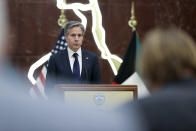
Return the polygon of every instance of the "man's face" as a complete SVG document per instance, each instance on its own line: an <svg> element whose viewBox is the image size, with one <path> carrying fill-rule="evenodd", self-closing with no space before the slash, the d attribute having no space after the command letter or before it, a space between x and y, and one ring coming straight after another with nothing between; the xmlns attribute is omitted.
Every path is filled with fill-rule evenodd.
<svg viewBox="0 0 196 131"><path fill-rule="evenodd" d="M83 32L81 28L79 27L73 27L71 28L70 29L69 34L65 35L66 40L68 44L69 48L75 52L81 47L83 40Z"/></svg>

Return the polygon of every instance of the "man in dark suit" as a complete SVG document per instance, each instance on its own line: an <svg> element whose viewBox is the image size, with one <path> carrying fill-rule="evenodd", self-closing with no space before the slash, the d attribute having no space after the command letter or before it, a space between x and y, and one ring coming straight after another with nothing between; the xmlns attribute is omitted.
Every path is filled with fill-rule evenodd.
<svg viewBox="0 0 196 131"><path fill-rule="evenodd" d="M84 83L97 84L101 83L101 77L99 64L98 60L98 56L95 54L82 48L81 47L82 44L85 31L84 27L80 22L76 21L71 21L67 23L65 27L65 36L68 46L65 50L61 51L54 55L52 55L49 61L49 65L47 70L46 83L46 90L51 89L57 84L82 84Z"/></svg>

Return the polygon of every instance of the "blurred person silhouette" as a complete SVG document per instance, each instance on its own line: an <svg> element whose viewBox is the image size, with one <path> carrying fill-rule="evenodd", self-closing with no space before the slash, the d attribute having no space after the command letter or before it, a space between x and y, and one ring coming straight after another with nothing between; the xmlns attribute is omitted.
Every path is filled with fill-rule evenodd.
<svg viewBox="0 0 196 131"><path fill-rule="evenodd" d="M177 131L181 130L186 131L196 131L196 46L194 40L185 32L172 26L173 27L160 27L155 29L151 31L146 35L142 44L142 48L139 61L140 69L140 73L144 80L150 88L152 92L152 95L148 97L134 102L133 106L141 121L142 121L141 126L145 125L144 131Z"/></svg>
<svg viewBox="0 0 196 131"><path fill-rule="evenodd" d="M0 80L1 84L0 87L6 89L6 85L12 85L15 80L19 78L14 76L16 76L16 71L11 64L9 54L10 56L10 41L8 39L9 25L8 21L9 22L8 18L6 14L7 14L6 2L4 0L0 0L1 4L0 2L0 29L1 27L0 34L0 73Z"/></svg>
<svg viewBox="0 0 196 131"><path fill-rule="evenodd" d="M33 100L30 96L26 95L23 91L18 89L21 85L20 84L21 82L17 80L17 74L15 74L5 61L9 61L6 57L6 52L4 52L7 47L6 39L8 28L6 14L7 13L6 8L6 0L0 0L0 29L1 27L0 34L0 58L1 56L0 63L0 90L1 88L0 95L0 108L1 106L0 115L0 131L66 131L64 130L73 131L89 131L93 130L96 131L105 130L122 131L120 130L126 131L130 130L130 121L126 119L119 113L107 112L101 111L91 108L72 105L66 105L58 101L47 101Z"/></svg>
<svg viewBox="0 0 196 131"><path fill-rule="evenodd" d="M13 89L13 90L26 92L28 91L28 88L24 88L23 84L25 84L25 82L22 82L22 70L19 74L19 71L20 69L13 66L11 59L11 54L13 53L15 45L15 44L12 43L13 36L12 38L12 31L10 34L9 29L10 31L9 22L9 16L7 15L8 11L7 9L7 5L6 1L2 0L0 0L1 4L0 2L0 29L1 27L0 34L0 84L0 89L4 90L9 90ZM2 94L5 92L1 91L1 95ZM13 29L12 30L13 32ZM18 89L15 89L16 88Z"/></svg>
<svg viewBox="0 0 196 131"><path fill-rule="evenodd" d="M0 19L0 28L1 26L0 35L0 69L3 68L3 64L5 64L6 58L6 45L5 47L6 43L5 45L7 38L6 40L6 35L9 33L7 33L9 29L6 27L8 27L7 25L8 19L7 21L7 16L5 15L6 13L5 3L1 0L0 3L1 1L0 8L1 8L0 15L1 16Z"/></svg>

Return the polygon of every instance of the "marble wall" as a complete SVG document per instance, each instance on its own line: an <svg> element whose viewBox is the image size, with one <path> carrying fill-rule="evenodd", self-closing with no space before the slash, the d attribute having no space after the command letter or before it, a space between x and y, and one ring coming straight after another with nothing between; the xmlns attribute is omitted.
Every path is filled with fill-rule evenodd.
<svg viewBox="0 0 196 131"><path fill-rule="evenodd" d="M60 10L56 6L56 0L7 0L10 2L8 3L10 18L11 32L9 38L11 40L12 46L11 59L14 65L24 70L24 76L25 78L31 64L35 62L45 54L51 51L54 45L61 30L57 23L58 18L60 14ZM158 25L162 25L173 24L180 28L185 30L189 33L195 38L196 36L196 29L195 25L196 21L196 7L196 0L173 0L175 1L167 0L135 0L135 14L138 22L137 31L141 40L142 40L146 32L150 29ZM108 47L112 54L115 54L122 58L127 48L132 34L132 30L128 25L128 21L131 15L131 0L98 0L103 18L103 26L106 32L106 42ZM96 53L99 55L102 74L102 79L103 83L111 83L114 77L114 75L108 62L100 57L100 52L96 45L91 32L92 20L91 12L83 12L88 19L87 31L86 33L83 47ZM67 10L65 14L68 20L79 20L79 18L74 14L72 10ZM88 0L67 0L68 3L77 2L88 3ZM39 70L35 72L39 72Z"/></svg>

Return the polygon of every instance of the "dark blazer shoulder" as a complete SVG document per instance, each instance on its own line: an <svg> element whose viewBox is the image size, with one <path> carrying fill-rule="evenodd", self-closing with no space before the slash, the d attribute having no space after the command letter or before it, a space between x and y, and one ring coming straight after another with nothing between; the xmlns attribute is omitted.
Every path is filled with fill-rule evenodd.
<svg viewBox="0 0 196 131"><path fill-rule="evenodd" d="M67 55L67 49L62 50L58 51L58 53L54 54L53 53L50 57L50 59L54 59L52 60L56 59L61 58L66 55Z"/></svg>
<svg viewBox="0 0 196 131"><path fill-rule="evenodd" d="M54 54L55 57L58 56L66 55L67 51L67 47L66 49L58 51L58 53Z"/></svg>
<svg viewBox="0 0 196 131"><path fill-rule="evenodd" d="M85 55L93 57L98 57L98 55L88 50L86 50L82 48L82 52L84 56Z"/></svg>

